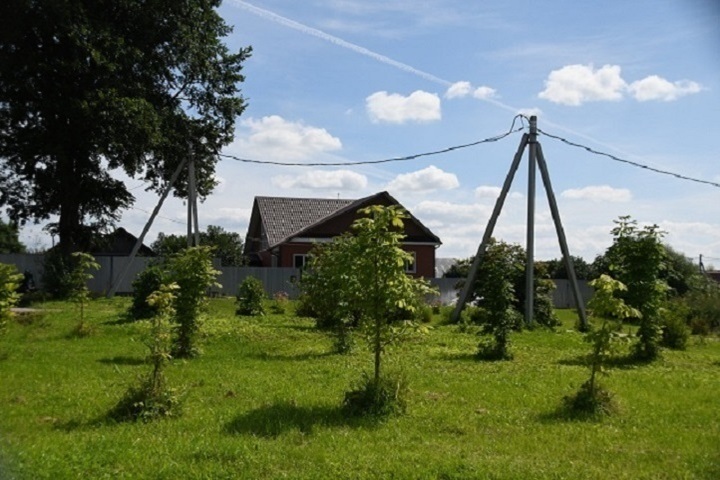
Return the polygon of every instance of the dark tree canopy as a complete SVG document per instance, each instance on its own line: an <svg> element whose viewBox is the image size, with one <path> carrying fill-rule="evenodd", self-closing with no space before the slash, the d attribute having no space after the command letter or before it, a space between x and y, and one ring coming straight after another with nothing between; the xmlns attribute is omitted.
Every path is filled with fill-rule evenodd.
<svg viewBox="0 0 720 480"><path fill-rule="evenodd" d="M120 169L132 177L146 180L150 189L161 190L181 160L190 156L195 159L200 197L208 195L214 186L213 174L217 160L216 152L233 140L235 120L246 107L240 92L242 62L250 55L250 47L232 53L221 41L231 30L215 10L221 0L4 0L0 5L0 203L14 222L41 221L57 215L60 243L66 253L83 247L89 235L112 224L135 199L122 182L111 177L111 170ZM187 182L181 178L174 194L185 197Z"/></svg>
<svg viewBox="0 0 720 480"><path fill-rule="evenodd" d="M213 256L219 258L223 266L239 266L243 265L243 259L242 255L243 247L243 242L239 234L234 232L228 232L219 226L209 225L205 232L200 232L200 245L208 246L213 248ZM161 232L151 246L154 252L159 256L168 257L187 248L187 237L183 235L165 234Z"/></svg>

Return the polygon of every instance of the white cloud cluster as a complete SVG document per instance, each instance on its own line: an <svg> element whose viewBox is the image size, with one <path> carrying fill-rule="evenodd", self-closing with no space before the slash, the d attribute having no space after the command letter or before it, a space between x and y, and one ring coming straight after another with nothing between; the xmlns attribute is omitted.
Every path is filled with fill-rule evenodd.
<svg viewBox="0 0 720 480"><path fill-rule="evenodd" d="M367 177L361 174L347 170L334 170L332 171L322 170L309 171L297 176L283 175L273 177L271 181L273 185L283 189L295 188L310 189L327 189L353 191L362 190L368 185Z"/></svg>
<svg viewBox="0 0 720 480"><path fill-rule="evenodd" d="M671 82L656 75L652 75L642 80L634 82L628 87L636 100L641 101L649 101L653 100L672 101L677 99L683 96L700 92L702 88L698 83L686 80L674 82Z"/></svg>
<svg viewBox="0 0 720 480"><path fill-rule="evenodd" d="M565 190L561 193L561 197L574 200L589 200L595 202L612 202L616 203L623 202L628 202L633 199L630 190L622 188L616 188L606 185L588 186L582 188Z"/></svg>
<svg viewBox="0 0 720 480"><path fill-rule="evenodd" d="M400 174L386 186L388 190L408 191L422 191L447 190L456 188L460 186L457 176L454 174L446 172L432 165L424 169L406 174Z"/></svg>
<svg viewBox="0 0 720 480"><path fill-rule="evenodd" d="M475 197L480 199L484 198L493 199L497 199L500 195L502 188L497 186L491 186L483 185L475 188ZM513 199L522 198L524 195L518 192L510 192L508 196Z"/></svg>
<svg viewBox="0 0 720 480"><path fill-rule="evenodd" d="M256 156L282 160L300 160L310 158L321 153L335 151L342 148L342 143L338 138L333 136L325 129L305 125L301 122L294 122L288 121L277 115L271 115L259 119L249 118L241 122L242 126L250 129L250 134L246 139L241 139L239 147L244 151Z"/></svg>
<svg viewBox="0 0 720 480"><path fill-rule="evenodd" d="M372 122L384 122L400 124L410 121L421 122L429 122L441 119L441 103L438 95L420 90L416 90L407 97L397 93L389 94L385 91L380 91L372 94L366 98L366 108Z"/></svg>
<svg viewBox="0 0 720 480"><path fill-rule="evenodd" d="M638 101L660 100L667 101L675 100L683 96L700 92L702 88L700 84L687 80L671 82L656 75L649 76L641 80L629 83L624 80L621 75L621 67L617 65L606 65L596 70L593 65L584 65L576 64L566 66L551 72L545 82L545 90L539 93L539 97L555 103L573 106L578 106L588 102L607 101L619 101L628 93Z"/></svg>
<svg viewBox="0 0 720 480"><path fill-rule="evenodd" d="M445 97L449 99L462 98L469 96L480 100L495 98L497 93L495 89L487 86L482 86L474 88L470 82L464 81L460 81L451 85L445 93Z"/></svg>

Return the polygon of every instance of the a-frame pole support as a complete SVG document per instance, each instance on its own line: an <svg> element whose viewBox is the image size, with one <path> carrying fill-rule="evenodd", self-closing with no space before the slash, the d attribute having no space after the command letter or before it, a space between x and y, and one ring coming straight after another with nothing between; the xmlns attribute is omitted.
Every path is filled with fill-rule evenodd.
<svg viewBox="0 0 720 480"><path fill-rule="evenodd" d="M588 328L587 317L565 235L547 167L540 144L537 140L537 120L534 115L530 120L530 127L529 134L524 134L514 158L507 176L488 223L467 277L464 284L451 318L451 322L457 322L463 309L470 297L482 259L492 236L495 226L520 163L526 146L529 146L529 167L527 231L526 288L525 320L527 324L532 323L534 306L534 213L535 181L536 167L540 170L565 264L573 290L581 327Z"/></svg>
<svg viewBox="0 0 720 480"><path fill-rule="evenodd" d="M187 243L188 247L199 245L199 228L197 202L197 188L195 166L194 159L191 158L188 165L188 184L187 237Z"/></svg>
<svg viewBox="0 0 720 480"><path fill-rule="evenodd" d="M537 147L537 161L541 174L549 205L555 226L558 239L571 285L578 313L581 329L585 331L588 327L586 311L577 280L573 260L569 252L565 234L560 217L555 195L552 187L549 172L544 157L541 146L538 142Z"/></svg>
<svg viewBox="0 0 720 480"><path fill-rule="evenodd" d="M501 211L515 175L521 161L524 150L528 142L528 134L523 134L521 141L510 168L501 191L489 220L468 275L457 303L452 315L451 321L455 323L459 320L461 312L468 300L473 289L479 266L485 253L488 244L492 236L496 223Z"/></svg>
<svg viewBox="0 0 720 480"><path fill-rule="evenodd" d="M187 162L187 159L183 159L174 172L165 189L162 193L157 204L154 209L150 217L146 223L141 234L138 238L131 252L125 267L116 281L112 285L107 294L107 298L112 298L127 274L133 261L137 254L143 242L145 237L173 186L184 167Z"/></svg>

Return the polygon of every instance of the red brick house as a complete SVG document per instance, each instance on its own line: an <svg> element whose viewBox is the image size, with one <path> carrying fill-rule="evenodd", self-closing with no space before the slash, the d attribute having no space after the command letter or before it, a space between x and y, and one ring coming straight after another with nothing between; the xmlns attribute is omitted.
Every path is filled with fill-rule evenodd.
<svg viewBox="0 0 720 480"><path fill-rule="evenodd" d="M371 205L400 205L398 201L387 192L382 192L357 200L272 197L255 197L247 235L245 241L244 253L252 266L303 268L307 255L316 243L330 242L332 238L350 230L352 224L358 216L358 210ZM435 273L435 250L441 244L441 240L408 211L409 218L405 220L403 248L414 256L415 262L407 266L407 272L417 277L433 278Z"/></svg>

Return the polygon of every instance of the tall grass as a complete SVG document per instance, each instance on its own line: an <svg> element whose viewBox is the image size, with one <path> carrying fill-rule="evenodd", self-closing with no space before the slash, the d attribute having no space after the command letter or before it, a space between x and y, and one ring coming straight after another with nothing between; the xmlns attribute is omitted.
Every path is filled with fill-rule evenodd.
<svg viewBox="0 0 720 480"><path fill-rule="evenodd" d="M333 355L332 339L313 328L313 321L286 314L255 318L234 316L234 299L213 299L211 318L202 326L200 340L205 354L197 359L173 362L166 370L168 383L183 389L183 414L180 418L144 423L114 423L106 415L136 377L148 370L141 338L148 322L122 322L127 299L93 300L85 315L95 329L91 337L79 338L69 335L78 320L73 306L65 303L43 304L44 314L16 318L0 341L0 478L35 479L94 478L459 478L574 478L595 479L720 478L720 417L719 413L720 343L717 338L693 339L687 351L667 351L654 365L619 365L604 382L618 397L621 410L616 416L594 422L568 420L559 409L563 396L573 392L587 377L585 358L590 348L572 328L576 318L563 312L564 328L514 333L514 361L481 363L474 358L478 337L435 322L432 332L389 350L388 367L404 374L410 386L407 414L378 423L344 417L341 407L343 396L372 365L371 353L361 349L350 355Z"/></svg>

